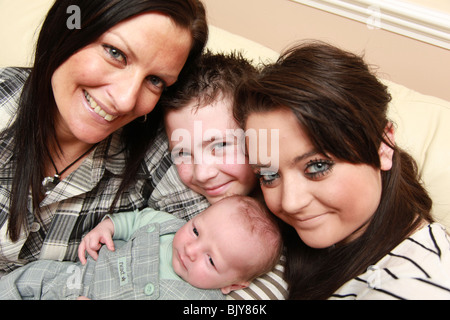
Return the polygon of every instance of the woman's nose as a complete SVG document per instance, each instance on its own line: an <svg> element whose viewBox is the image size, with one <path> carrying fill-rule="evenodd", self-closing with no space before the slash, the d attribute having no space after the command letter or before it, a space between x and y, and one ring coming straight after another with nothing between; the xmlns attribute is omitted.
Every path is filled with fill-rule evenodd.
<svg viewBox="0 0 450 320"><path fill-rule="evenodd" d="M118 78L112 86L110 86L109 93L113 101L114 106L117 111L121 114L125 114L133 110L136 106L142 88L143 82L142 77L137 74L128 73L124 73Z"/></svg>

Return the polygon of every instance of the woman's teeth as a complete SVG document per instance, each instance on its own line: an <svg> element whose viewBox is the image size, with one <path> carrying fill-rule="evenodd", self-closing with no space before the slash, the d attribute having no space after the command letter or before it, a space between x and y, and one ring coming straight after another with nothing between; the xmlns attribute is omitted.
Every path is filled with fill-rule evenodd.
<svg viewBox="0 0 450 320"><path fill-rule="evenodd" d="M96 113L102 117L107 121L112 121L118 117L109 114L105 112L87 92L88 91L84 91L85 96L90 105L90 106Z"/></svg>

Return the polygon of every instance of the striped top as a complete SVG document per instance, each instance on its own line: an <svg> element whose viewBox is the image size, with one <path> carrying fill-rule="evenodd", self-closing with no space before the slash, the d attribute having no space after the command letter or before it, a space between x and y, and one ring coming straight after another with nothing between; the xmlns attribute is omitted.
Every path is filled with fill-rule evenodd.
<svg viewBox="0 0 450 320"><path fill-rule="evenodd" d="M227 300L285 300L288 295L288 286L283 277L284 271L284 263L285 257L281 257L279 262L272 271L265 274L257 278L246 288L234 291L227 295Z"/></svg>
<svg viewBox="0 0 450 320"><path fill-rule="evenodd" d="M405 240L376 264L369 267L365 273L346 283L334 295L330 299L361 299L370 300L380 299L421 300L430 299L434 300L443 299L450 300L450 239L443 226L434 222L424 227Z"/></svg>

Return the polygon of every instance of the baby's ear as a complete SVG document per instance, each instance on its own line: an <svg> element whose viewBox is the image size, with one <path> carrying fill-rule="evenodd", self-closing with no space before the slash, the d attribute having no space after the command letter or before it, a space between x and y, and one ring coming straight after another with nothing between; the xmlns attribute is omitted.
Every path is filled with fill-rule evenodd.
<svg viewBox="0 0 450 320"><path fill-rule="evenodd" d="M236 284L234 284L221 288L222 293L224 294L228 294L232 291L246 288L247 287L250 285L250 282L246 281L247 282L243 282Z"/></svg>

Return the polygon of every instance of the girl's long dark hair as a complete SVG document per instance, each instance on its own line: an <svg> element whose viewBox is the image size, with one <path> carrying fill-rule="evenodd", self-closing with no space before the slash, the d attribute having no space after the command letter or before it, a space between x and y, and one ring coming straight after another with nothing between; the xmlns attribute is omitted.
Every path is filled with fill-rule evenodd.
<svg viewBox="0 0 450 320"><path fill-rule="evenodd" d="M235 118L244 126L249 114L285 108L291 110L319 153L331 155L348 162L356 164L364 163L380 169L379 146L383 142L394 150L393 165L390 171L381 171L382 193L380 204L363 235L347 244L325 249L313 249L304 244L294 229L288 225L284 225L283 234L287 257L285 277L289 285L289 299L327 299L346 282L365 272L369 266L376 263L415 230L423 220L432 221L430 213L432 202L419 180L416 164L412 157L389 141L384 133L389 123L386 113L391 98L386 87L371 72L361 57L320 42L313 42L291 48L275 63L265 67L258 81L249 81L236 92Z"/></svg>
<svg viewBox="0 0 450 320"><path fill-rule="evenodd" d="M48 150L49 145L57 146L54 125L54 117L56 110L51 84L51 79L55 70L75 52L95 41L99 36L118 23L139 14L147 12L158 12L168 15L179 26L190 30L193 40L191 51L185 66L180 75L181 78L189 65L201 54L208 37L208 30L204 7L199 0L57 0L50 10L44 22L37 42L34 65L23 89L15 122L1 134L1 138L12 138L14 145L15 174L12 185L8 233L13 242L18 239L22 228L26 226L28 195L31 186L34 211L39 215L39 205L41 194L41 182L44 175L44 165L49 161ZM156 107L147 122L133 121L123 128L122 136L127 160L122 182L111 209L115 206L121 194L133 182L140 167L146 151L153 140L162 121L161 112ZM71 29L67 27L68 9L72 5L78 6L81 17L81 29ZM143 139L136 139L136 137L146 137Z"/></svg>

